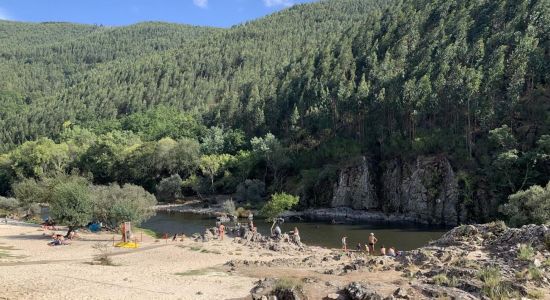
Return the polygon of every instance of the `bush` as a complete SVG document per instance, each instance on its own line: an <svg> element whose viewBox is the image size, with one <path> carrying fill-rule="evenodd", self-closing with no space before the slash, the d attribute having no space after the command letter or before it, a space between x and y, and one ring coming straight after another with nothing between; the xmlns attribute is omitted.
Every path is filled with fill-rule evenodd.
<svg viewBox="0 0 550 300"><path fill-rule="evenodd" d="M0 195L0 210L3 210L11 212L15 211L19 206L20 205L19 201L13 198L9 198L1 197Z"/></svg>
<svg viewBox="0 0 550 300"><path fill-rule="evenodd" d="M532 223L539 224L544 224L550 221L550 182L544 187L535 185L524 191L520 191L510 196L509 197L509 202L500 207L501 212L508 217L509 223L512 226L519 226Z"/></svg>
<svg viewBox="0 0 550 300"><path fill-rule="evenodd" d="M266 188L265 183L257 179L252 180L248 179L242 183L238 185L236 195L236 199L243 202L250 203L258 203L262 201L265 196Z"/></svg>
<svg viewBox="0 0 550 300"><path fill-rule="evenodd" d="M67 225L69 228L69 232L75 228L87 224L92 218L92 209L93 205L91 199L90 191L87 180L81 177L74 177L69 180L55 185L51 196L50 213L53 219L60 224Z"/></svg>
<svg viewBox="0 0 550 300"><path fill-rule="evenodd" d="M235 215L236 213L236 208L234 202L231 200L226 200L222 205L223 211L230 215Z"/></svg>
<svg viewBox="0 0 550 300"><path fill-rule="evenodd" d="M271 200L266 203L262 208L260 213L262 215L270 220L272 220L277 217L286 210L288 210L297 205L299 201L299 197L291 195L284 193L279 193L271 195Z"/></svg>
<svg viewBox="0 0 550 300"><path fill-rule="evenodd" d="M128 221L134 223L134 226L137 226L155 214L152 208L157 202L154 196L146 191L142 187L128 184L121 187L117 184L113 184L108 186L93 186L93 201L94 205L93 214L93 219L104 223L112 228L116 228L120 223Z"/></svg>
<svg viewBox="0 0 550 300"><path fill-rule="evenodd" d="M99 243L99 242L95 244L91 247L98 251L98 252L93 258L95 264L97 264L105 266L116 266L113 262L111 257L111 253L109 245L105 243Z"/></svg>
<svg viewBox="0 0 550 300"><path fill-rule="evenodd" d="M182 190L183 181L179 175L175 174L167 178L162 179L156 188L157 199L164 202L172 202L183 197Z"/></svg>

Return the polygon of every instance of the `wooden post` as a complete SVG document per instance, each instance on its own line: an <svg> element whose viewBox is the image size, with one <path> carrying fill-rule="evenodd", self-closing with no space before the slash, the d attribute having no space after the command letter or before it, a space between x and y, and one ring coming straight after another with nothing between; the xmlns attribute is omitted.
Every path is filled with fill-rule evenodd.
<svg viewBox="0 0 550 300"><path fill-rule="evenodd" d="M143 233L141 230L140 235L140 242L143 242Z"/></svg>
<svg viewBox="0 0 550 300"><path fill-rule="evenodd" d="M112 241L113 246L115 246L115 237L113 234Z"/></svg>

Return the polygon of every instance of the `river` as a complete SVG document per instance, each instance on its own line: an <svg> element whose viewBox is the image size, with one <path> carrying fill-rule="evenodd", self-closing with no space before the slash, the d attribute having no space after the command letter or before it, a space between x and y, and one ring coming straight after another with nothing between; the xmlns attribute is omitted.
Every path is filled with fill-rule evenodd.
<svg viewBox="0 0 550 300"><path fill-rule="evenodd" d="M341 238L347 235L348 247L353 248L359 243L363 245L371 232L375 234L379 240L378 246L395 247L399 250L411 250L422 246L429 242L442 236L448 229L444 228L407 224L368 223L354 224L330 224L319 222L286 222L280 227L284 232L291 231L295 226L299 229L302 242L307 244L335 248L341 247ZM215 226L215 218L186 213L178 213L158 212L155 216L142 224L142 228L150 229L158 233L166 233L170 235L177 233L184 233L189 236L194 233L204 233L205 228ZM262 220L254 220L259 232L263 234L268 234L272 224Z"/></svg>

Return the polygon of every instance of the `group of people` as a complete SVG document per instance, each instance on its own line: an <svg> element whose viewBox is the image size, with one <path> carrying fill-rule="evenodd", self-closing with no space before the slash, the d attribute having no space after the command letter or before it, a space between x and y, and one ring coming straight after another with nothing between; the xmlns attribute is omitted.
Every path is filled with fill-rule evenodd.
<svg viewBox="0 0 550 300"><path fill-rule="evenodd" d="M52 236L52 241L51 241L47 244L50 246L55 246L66 245L70 244L68 242L62 234L58 234L54 233Z"/></svg>
<svg viewBox="0 0 550 300"><path fill-rule="evenodd" d="M367 244L365 246L365 251L370 255L376 255L375 246L378 242L378 238L373 233L369 233ZM388 256L397 257L400 253L400 251L397 251L395 247L390 247L387 250L383 244L380 250L380 255L384 256ZM345 253L348 251L347 240L347 235L342 238L342 249ZM362 246L359 242L356 247L356 251L360 252L364 251Z"/></svg>

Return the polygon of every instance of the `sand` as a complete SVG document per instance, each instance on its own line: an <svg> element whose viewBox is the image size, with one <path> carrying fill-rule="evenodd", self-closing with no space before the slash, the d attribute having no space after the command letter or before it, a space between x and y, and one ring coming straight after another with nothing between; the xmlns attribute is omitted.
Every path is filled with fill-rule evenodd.
<svg viewBox="0 0 550 300"><path fill-rule="evenodd" d="M91 265L94 255L99 252L91 246L102 242L112 246L113 235L117 240L121 236L110 233L81 233L79 239L66 246L47 246L52 231L43 229L38 226L21 224L13 225L0 224L0 299L222 299L241 298L249 295L255 278L229 274L221 268L224 263L233 257L245 256L252 257L257 255L229 241L208 243L208 252L205 252L203 243L196 243L188 239L184 242L160 241L145 235L139 249L124 249L109 247L113 254L112 259L116 266Z"/></svg>
<svg viewBox="0 0 550 300"><path fill-rule="evenodd" d="M124 249L113 247L113 238L119 241L120 235L107 232L95 233L81 232L78 239L65 246L47 246L53 231L44 229L39 226L22 223L13 223L6 225L0 223L0 299L251 299L250 293L258 279L269 277L285 277L310 282L303 287L309 299L320 299L352 281L366 280L383 293L389 294L405 282L399 273L394 271L384 272L383 276L375 272L355 272L345 276L322 274L327 265L308 267L293 267L284 263L269 267L253 264L240 266L233 270L226 263L232 260L289 262L306 258L315 254L319 256L330 255L335 251L318 247L309 247L303 252L282 253L259 248L253 249L234 242L229 236L224 241L196 242L189 238L182 241L158 239L136 232L137 237L144 236L139 249ZM92 263L99 252L93 245L106 244L114 266L99 265ZM57 233L65 233L66 229L59 227Z"/></svg>

